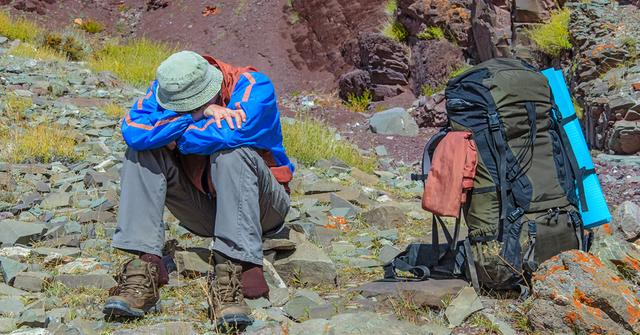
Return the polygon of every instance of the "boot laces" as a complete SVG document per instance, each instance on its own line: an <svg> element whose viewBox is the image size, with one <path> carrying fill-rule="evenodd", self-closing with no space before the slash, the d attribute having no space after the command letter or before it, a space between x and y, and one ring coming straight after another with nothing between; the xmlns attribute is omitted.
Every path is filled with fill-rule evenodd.
<svg viewBox="0 0 640 335"><path fill-rule="evenodd" d="M129 262L124 266L123 270L118 278L118 294L128 295L141 295L144 291L148 289L148 282L153 289L154 296L158 295L156 279L153 272L150 264L144 264L144 272L128 270Z"/></svg>

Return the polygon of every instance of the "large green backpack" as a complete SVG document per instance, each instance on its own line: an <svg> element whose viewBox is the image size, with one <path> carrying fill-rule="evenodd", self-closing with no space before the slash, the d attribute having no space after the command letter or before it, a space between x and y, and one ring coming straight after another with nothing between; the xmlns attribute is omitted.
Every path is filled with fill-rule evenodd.
<svg viewBox="0 0 640 335"><path fill-rule="evenodd" d="M577 206L579 199L575 187L575 173L570 160L574 159L560 126L552 116L555 106L547 79L526 63L513 59L492 59L476 66L449 81L445 93L449 126L431 139L425 148L425 160L423 164L423 176L428 178L430 157L441 138L449 131L470 131L476 144L478 161L473 188L463 209L463 217L468 229L468 236L464 242L447 238L449 247L426 248L422 250L434 250L427 258L439 260L452 260L435 272L440 273L452 270L452 277L464 277L489 289L508 289L524 283L541 262L563 251L571 249L585 249L587 244ZM411 256L421 253L418 245L409 247L386 272L387 279L394 276L396 264L409 265L399 269L419 273L411 267L422 265ZM440 218L434 216L434 222L443 222ZM428 268L433 272L438 266ZM456 236L459 229L456 222ZM437 230L431 233L437 236ZM466 264L460 264L462 258Z"/></svg>

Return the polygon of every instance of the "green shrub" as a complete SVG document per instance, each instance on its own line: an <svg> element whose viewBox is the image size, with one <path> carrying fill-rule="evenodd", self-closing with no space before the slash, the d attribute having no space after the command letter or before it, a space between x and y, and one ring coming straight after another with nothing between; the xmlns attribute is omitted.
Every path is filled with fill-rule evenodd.
<svg viewBox="0 0 640 335"><path fill-rule="evenodd" d="M10 39L18 39L22 41L29 42L33 42L41 31L40 27L36 24L23 18L19 18L15 20L10 17L8 13L0 11L0 34Z"/></svg>
<svg viewBox="0 0 640 335"><path fill-rule="evenodd" d="M309 118L304 118L293 123L282 123L284 147L285 146L287 154L306 165L311 165L319 160L324 159L338 158L346 163L350 166L356 167L364 171L369 172L373 171L375 167L375 159L362 156L356 147L352 144L343 140L337 140L334 132L329 129L323 122Z"/></svg>
<svg viewBox="0 0 640 335"><path fill-rule="evenodd" d="M538 50L551 57L559 57L564 51L572 49L572 44L570 40L569 26L570 16L570 9L564 9L558 11L552 12L550 20L548 23L538 26L528 31L528 35L534 42Z"/></svg>
<svg viewBox="0 0 640 335"><path fill-rule="evenodd" d="M91 69L97 72L104 71L110 71L126 82L139 87L143 87L147 85L154 79L156 67L176 50L166 44L149 40L144 38L123 44L108 43L104 48L95 52L89 62Z"/></svg>
<svg viewBox="0 0 640 335"><path fill-rule="evenodd" d="M576 115L579 119L582 119L584 115L584 110L580 104L574 99L576 98L572 98L574 108Z"/></svg>
<svg viewBox="0 0 640 335"><path fill-rule="evenodd" d="M372 95L370 91L365 91L362 96L357 96L353 93L349 93L346 104L348 108L352 111L361 113L366 111L370 104L372 100Z"/></svg>
<svg viewBox="0 0 640 335"><path fill-rule="evenodd" d="M426 27L424 30L417 34L417 38L424 40L441 40L445 38L445 34L442 28L435 26L429 26L431 27Z"/></svg>
<svg viewBox="0 0 640 335"><path fill-rule="evenodd" d="M43 35L41 43L42 46L56 51L72 61L76 61L84 59L90 52L90 50L86 50L82 43L81 43L77 37L71 34L64 34L62 35L54 32L50 32Z"/></svg>
<svg viewBox="0 0 640 335"><path fill-rule="evenodd" d="M445 88L445 84L434 87L430 85L426 85L426 84L421 86L421 95L428 97L429 97L441 91Z"/></svg>
<svg viewBox="0 0 640 335"><path fill-rule="evenodd" d="M458 76L470 69L472 66L469 65L465 63L464 65L460 66L455 70L450 73L449 76L450 79Z"/></svg>
<svg viewBox="0 0 640 335"><path fill-rule="evenodd" d="M385 4L384 10L386 15L389 16L393 16L397 10L398 6L397 0L387 0L387 1Z"/></svg>
<svg viewBox="0 0 640 335"><path fill-rule="evenodd" d="M393 40L400 42L405 41L408 36L408 32L404 26L399 22L395 20L391 20L386 22L381 31L383 35Z"/></svg>
<svg viewBox="0 0 640 335"><path fill-rule="evenodd" d="M83 30L89 33L94 34L102 32L104 29L104 25L100 22L96 20L91 19L87 19L82 22L79 27Z"/></svg>

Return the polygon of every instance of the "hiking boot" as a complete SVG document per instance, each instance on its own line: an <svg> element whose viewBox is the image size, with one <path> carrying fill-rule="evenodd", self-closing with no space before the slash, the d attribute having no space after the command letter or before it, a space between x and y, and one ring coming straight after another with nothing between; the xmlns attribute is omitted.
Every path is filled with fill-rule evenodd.
<svg viewBox="0 0 640 335"><path fill-rule="evenodd" d="M215 265L215 278L210 282L209 289L210 319L214 322L219 331L225 332L231 330L236 330L241 331L253 322L249 315L252 312L244 300L241 281L242 266L228 262Z"/></svg>
<svg viewBox="0 0 640 335"><path fill-rule="evenodd" d="M159 299L158 280L159 280L158 269L155 264L138 259L133 259L125 264L121 273L118 277L118 285L110 290L110 295L107 299L104 307L103 312L107 317L132 317L137 318L142 317L150 310L156 306Z"/></svg>

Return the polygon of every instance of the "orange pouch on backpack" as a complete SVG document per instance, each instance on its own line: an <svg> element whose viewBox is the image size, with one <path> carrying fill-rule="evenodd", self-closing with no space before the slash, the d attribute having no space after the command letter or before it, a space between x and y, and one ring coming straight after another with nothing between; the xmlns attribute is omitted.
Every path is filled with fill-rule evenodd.
<svg viewBox="0 0 640 335"><path fill-rule="evenodd" d="M477 152L475 143L470 132L462 131L450 131L438 144L431 159L431 165L425 185L422 201L422 208L436 215L459 218L460 208L466 201L467 192L473 187L477 164Z"/></svg>

